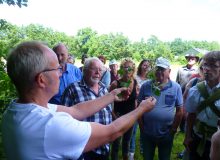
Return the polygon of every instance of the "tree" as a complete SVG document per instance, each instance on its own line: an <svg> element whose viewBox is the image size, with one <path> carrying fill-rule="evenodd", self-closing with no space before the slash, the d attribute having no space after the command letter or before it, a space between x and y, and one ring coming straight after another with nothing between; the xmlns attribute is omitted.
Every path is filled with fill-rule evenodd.
<svg viewBox="0 0 220 160"><path fill-rule="evenodd" d="M2 57L6 58L7 54L11 48L15 46L17 43L21 42L24 37L23 38L23 34L20 28L15 25L13 25L2 19L0 19L0 57Z"/></svg>
<svg viewBox="0 0 220 160"><path fill-rule="evenodd" d="M147 53L148 47L146 43L142 38L140 42L133 42L135 43L131 44L131 48L134 59L138 60L139 61L143 60L141 59L146 59L150 58L148 56L148 51Z"/></svg>
<svg viewBox="0 0 220 160"><path fill-rule="evenodd" d="M172 53L170 49L170 46L164 42L163 42L157 38L157 37L153 35L153 36L150 37L147 41L148 54L147 55L149 59L155 59L161 56L164 57L165 57L171 61L174 59L174 55Z"/></svg>
<svg viewBox="0 0 220 160"><path fill-rule="evenodd" d="M191 48L187 42L182 40L181 38L176 38L175 40L167 44L170 45L171 52L176 56L182 55L184 52Z"/></svg>
<svg viewBox="0 0 220 160"><path fill-rule="evenodd" d="M81 57L82 54L85 53L90 55L94 55L93 54L91 51L91 47L93 44L91 42L93 38L94 41L94 38L97 34L97 32L92 30L91 28L87 27L88 28L84 28L79 30L74 38L75 51L75 55L77 55Z"/></svg>
<svg viewBox="0 0 220 160"><path fill-rule="evenodd" d="M18 6L21 8L23 6L27 7L27 4L28 0L0 0L0 4L6 3L7 4L10 6L12 5L15 6L17 5Z"/></svg>

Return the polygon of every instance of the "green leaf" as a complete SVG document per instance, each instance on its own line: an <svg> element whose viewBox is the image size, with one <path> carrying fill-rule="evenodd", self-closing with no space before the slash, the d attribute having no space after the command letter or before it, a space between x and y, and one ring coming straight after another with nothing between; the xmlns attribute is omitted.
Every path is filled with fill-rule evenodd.
<svg viewBox="0 0 220 160"><path fill-rule="evenodd" d="M155 87L154 93L156 96L160 96L161 92L159 88L157 87Z"/></svg>
<svg viewBox="0 0 220 160"><path fill-rule="evenodd" d="M131 82L131 80L127 81L129 82L120 82L120 86L125 87L127 87L128 88Z"/></svg>
<svg viewBox="0 0 220 160"><path fill-rule="evenodd" d="M118 73L121 77L124 73L124 71L121 67L118 71Z"/></svg>

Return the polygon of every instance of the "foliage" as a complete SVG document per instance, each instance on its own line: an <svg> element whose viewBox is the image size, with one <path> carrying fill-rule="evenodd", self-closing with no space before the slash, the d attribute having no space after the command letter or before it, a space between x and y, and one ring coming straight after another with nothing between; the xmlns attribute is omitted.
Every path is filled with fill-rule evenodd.
<svg viewBox="0 0 220 160"><path fill-rule="evenodd" d="M181 38L175 38L177 39L173 39L175 40L167 44L170 45L170 48L172 52L175 56L178 56L182 54L189 49L190 49L190 47L189 42L188 44L185 40L184 42Z"/></svg>
<svg viewBox="0 0 220 160"><path fill-rule="evenodd" d="M9 53L10 48L15 46L17 43L21 42L24 37L24 36L21 29L20 31L20 28L14 25L13 25L2 19L0 19L0 57L2 57L6 58L8 51Z"/></svg>
<svg viewBox="0 0 220 160"><path fill-rule="evenodd" d="M180 64L185 64L186 62L183 53L189 49L193 47L198 48L209 50L219 50L220 46L218 42L196 41L183 41L180 37L171 42L164 42L160 40L153 34L148 40L141 39L141 41L132 43L123 33L119 33L99 34L95 31L88 27L79 30L75 36L69 36L62 32L58 32L53 30L52 28L48 28L41 25L33 24L26 26L19 27L10 23L3 19L0 19L0 57L6 58L8 53L14 46L23 41L32 40L37 40L44 41L51 48L58 43L61 42L67 45L69 52L76 57L81 57L82 53L86 53L90 56L104 55L108 60L113 59L120 60L123 58L129 57L133 59L138 62L144 59L148 59L152 62L154 62L156 58L161 57L159 56L165 57L172 62L177 62ZM0 107L5 106L8 101L15 96L15 92L6 73L1 68L1 86L2 88L0 92L1 103L5 103ZM11 94L8 92L11 90Z"/></svg>
<svg viewBox="0 0 220 160"><path fill-rule="evenodd" d="M0 76L1 74L0 79L0 106L1 106L0 110L0 114L2 114L5 108L6 108L10 101L16 97L16 91L14 86L11 82L6 72L5 65L1 60L0 63Z"/></svg>
<svg viewBox="0 0 220 160"><path fill-rule="evenodd" d="M0 0L0 4L6 3L7 4L10 6L12 5L15 6L17 5L18 6L21 8L23 6L27 7L27 4L28 0Z"/></svg>

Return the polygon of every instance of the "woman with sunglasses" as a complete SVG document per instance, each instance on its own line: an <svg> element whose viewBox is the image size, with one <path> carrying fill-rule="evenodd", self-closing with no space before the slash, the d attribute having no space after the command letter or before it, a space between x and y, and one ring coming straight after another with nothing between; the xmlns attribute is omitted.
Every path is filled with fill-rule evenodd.
<svg viewBox="0 0 220 160"><path fill-rule="evenodd" d="M121 116L135 109L136 105L137 90L138 88L137 82L134 77L135 69L135 64L131 59L125 58L121 63L119 73L120 71L121 76L122 77L118 80L113 81L110 87L110 91L116 88L124 87L128 87L129 88L129 92L125 92L120 95L126 98L126 100L125 101L119 102L114 102L113 117L116 119ZM123 160L128 160L128 155L130 139L131 137L133 128L130 128L122 137L122 152ZM120 143L121 138L118 138L113 142L112 147L112 152L111 156L112 160L118 160L118 154Z"/></svg>

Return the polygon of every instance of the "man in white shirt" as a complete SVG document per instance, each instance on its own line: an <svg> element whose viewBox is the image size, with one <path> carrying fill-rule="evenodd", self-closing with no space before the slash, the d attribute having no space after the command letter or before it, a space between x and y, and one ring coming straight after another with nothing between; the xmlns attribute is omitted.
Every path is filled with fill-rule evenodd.
<svg viewBox="0 0 220 160"><path fill-rule="evenodd" d="M114 90L104 96L92 101L89 101L77 104L72 107L67 107L59 105L53 105L48 103L49 99L55 95L59 88L59 78L61 75L60 68L56 54L49 48L41 42L33 41L29 42L24 42L18 45L10 54L7 61L7 71L18 92L18 99L14 100L7 109L3 116L2 123L2 137L7 159L11 160L38 159L78 159L81 154L114 140L128 130L143 113L151 110L157 101L152 97L143 101L137 109L120 118L108 125L103 125L96 123L83 122L79 121L95 113L107 105L115 100L120 100L117 95L127 89L123 88ZM129 97L124 97L125 99Z"/></svg>

